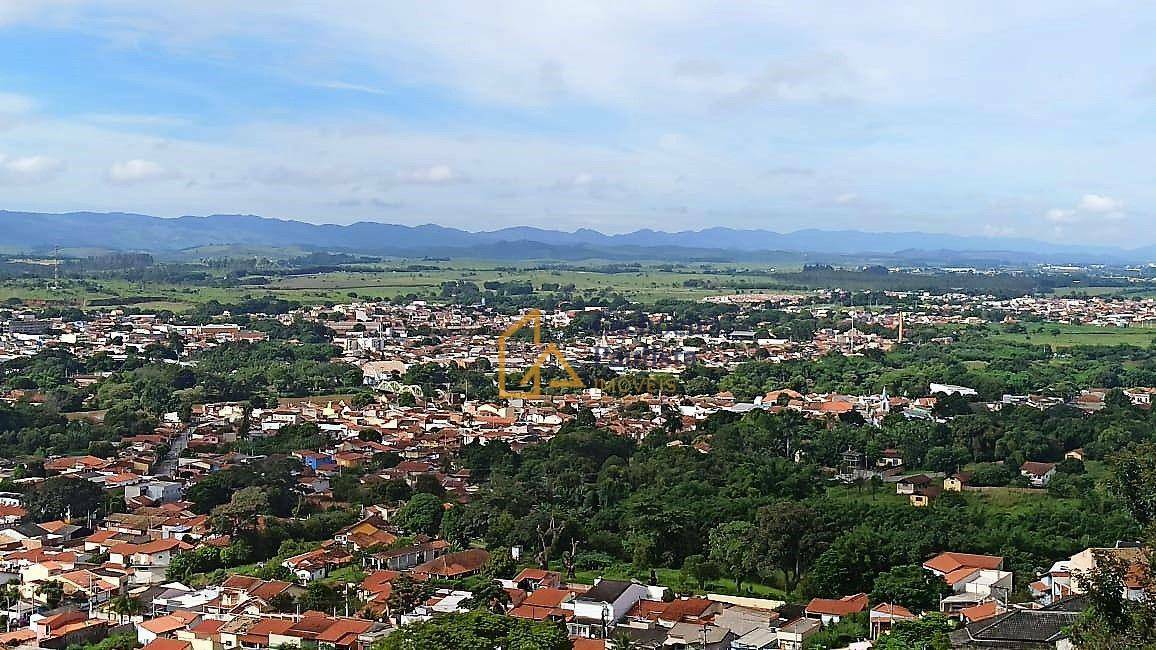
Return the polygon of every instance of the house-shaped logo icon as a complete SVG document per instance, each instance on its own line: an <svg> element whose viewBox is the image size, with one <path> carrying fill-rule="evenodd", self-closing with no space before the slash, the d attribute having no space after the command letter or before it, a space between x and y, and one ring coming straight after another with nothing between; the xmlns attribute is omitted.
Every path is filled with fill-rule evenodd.
<svg viewBox="0 0 1156 650"><path fill-rule="evenodd" d="M584 388L584 384L555 343L549 343L543 346L541 340L541 329L542 315L540 310L532 309L503 332L498 339L499 350L498 385L500 398L534 398L542 396L542 368L551 358L565 374L564 378L553 379L547 385L552 388ZM522 375L520 385L528 387L528 390L507 390L507 342L527 325L532 326L533 344L540 352L531 365Z"/></svg>

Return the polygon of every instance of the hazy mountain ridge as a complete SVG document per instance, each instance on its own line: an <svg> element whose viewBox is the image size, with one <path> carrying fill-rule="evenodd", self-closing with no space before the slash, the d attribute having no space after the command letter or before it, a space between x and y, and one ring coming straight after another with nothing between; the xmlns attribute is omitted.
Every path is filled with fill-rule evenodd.
<svg viewBox="0 0 1156 650"><path fill-rule="evenodd" d="M1100 246L1055 244L1027 239L906 232L829 231L809 229L783 233L767 230L714 227L696 231L665 232L648 229L610 235L586 228L571 232L524 226L474 232L430 224L415 226L360 221L349 225L317 224L249 215L219 215L160 218L142 214L78 212L61 214L0 211L0 246L29 252L50 250L55 247L86 247L163 252L217 245L299 246L396 255L454 254L475 256L500 252L502 257L551 258L646 256L648 249L667 254L676 249L682 257L717 259L720 251L731 251L736 259L751 259L759 251L842 255L865 253L894 254L901 251L932 251L1021 253L1032 259L1069 259L1115 261L1139 261L1151 258L1156 246L1130 250ZM515 244L523 245L524 250L507 250Z"/></svg>

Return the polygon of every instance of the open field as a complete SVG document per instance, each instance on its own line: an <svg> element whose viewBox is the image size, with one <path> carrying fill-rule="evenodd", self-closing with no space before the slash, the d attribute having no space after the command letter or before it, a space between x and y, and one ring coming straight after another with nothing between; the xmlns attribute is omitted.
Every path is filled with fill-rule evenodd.
<svg viewBox="0 0 1156 650"><path fill-rule="evenodd" d="M655 570L659 583L665 585L678 585L687 590L697 592L727 594L786 601L793 600L782 590L757 581L743 583L741 591L736 591L733 579L725 577L707 582L706 590L700 590L696 584L679 570L667 568L659 568ZM598 578L618 580L638 580L647 584L650 579L650 571L638 569L628 564L618 563L601 569L577 570L575 574L576 582L584 584L591 584ZM559 563L552 563L552 568L563 573L565 568Z"/></svg>
<svg viewBox="0 0 1156 650"><path fill-rule="evenodd" d="M120 300L139 309L181 311L211 300L227 303L267 295L303 303L347 301L352 296L385 299L411 294L433 297L439 295L443 283L458 280L469 281L481 286L486 282L530 282L539 293L543 284L572 285L579 292L615 291L639 302L650 303L663 299L697 300L710 295L733 293L736 289L782 291L775 280L760 270L748 273L719 271L708 265L669 270L651 266L617 272L601 271L596 265L589 270L534 268L516 268L483 262L459 262L438 263L439 268L421 271L396 269L349 270L271 278L268 283L223 287L192 287L188 285L149 282L137 283L120 280L61 280L57 284L47 279L13 279L0 281L0 302L12 299L80 307Z"/></svg>
<svg viewBox="0 0 1156 650"><path fill-rule="evenodd" d="M1147 347L1156 339L1156 328L1143 327L1123 328L1102 327L1081 325L1046 324L1029 324L1027 334L998 333L993 335L993 339L1011 342L1039 345L1048 345L1059 348L1088 345L1117 345L1124 344Z"/></svg>
<svg viewBox="0 0 1156 650"><path fill-rule="evenodd" d="M1053 295L1060 296L1119 296L1133 298L1156 297L1156 286L1143 284L1136 284L1122 287L1069 286L1056 288L1052 291Z"/></svg>

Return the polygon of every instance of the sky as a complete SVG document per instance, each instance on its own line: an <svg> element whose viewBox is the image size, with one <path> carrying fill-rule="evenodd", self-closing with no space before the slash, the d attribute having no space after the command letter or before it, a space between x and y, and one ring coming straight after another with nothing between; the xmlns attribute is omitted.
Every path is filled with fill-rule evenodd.
<svg viewBox="0 0 1156 650"><path fill-rule="evenodd" d="M588 226L611 234L643 228L678 230L723 226L790 231L805 228L940 232L1135 246L1156 243L1156 185L1151 180L1156 151L1156 4L1092 0L905 2L748 2L659 0L551 2L513 0L390 2L378 0L0 0L0 209L42 211L124 211L161 215L242 213L323 223L433 223L476 230L522 225L569 230Z"/></svg>

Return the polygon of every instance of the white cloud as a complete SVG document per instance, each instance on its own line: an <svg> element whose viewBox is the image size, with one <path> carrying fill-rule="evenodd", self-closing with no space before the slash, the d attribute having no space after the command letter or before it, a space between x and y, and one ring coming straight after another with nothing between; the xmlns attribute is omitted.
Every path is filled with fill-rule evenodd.
<svg viewBox="0 0 1156 650"><path fill-rule="evenodd" d="M1125 206L1122 201L1106 196L1094 194L1084 194L1077 208L1082 211L1099 214L1121 212Z"/></svg>
<svg viewBox="0 0 1156 650"><path fill-rule="evenodd" d="M450 166L443 164L437 164L432 166L415 168L397 173L396 178L398 182L407 184L434 185L453 183L464 181L464 177Z"/></svg>
<svg viewBox="0 0 1156 650"><path fill-rule="evenodd" d="M845 205L854 203L859 200L859 195L851 192L839 194L834 197L834 202L838 204Z"/></svg>
<svg viewBox="0 0 1156 650"><path fill-rule="evenodd" d="M50 180L64 169L64 163L56 159L46 156L38 155L23 157L10 157L0 153L0 184L11 185L26 185L40 183Z"/></svg>
<svg viewBox="0 0 1156 650"><path fill-rule="evenodd" d="M1054 208L1047 211L1044 216L1047 220L1057 224L1072 223L1077 223L1093 219L1106 220L1119 220L1125 217L1124 209L1125 205L1122 201L1108 196L1088 193L1083 195L1074 208Z"/></svg>
<svg viewBox="0 0 1156 650"><path fill-rule="evenodd" d="M1055 208L1049 210L1045 213L1045 217L1050 221L1057 223L1065 223L1078 221L1078 216L1076 211L1071 209L1063 209Z"/></svg>
<svg viewBox="0 0 1156 650"><path fill-rule="evenodd" d="M385 95L386 91L380 88L366 85L339 81L328 81L317 84L320 87L335 90L343 90L378 95Z"/></svg>
<svg viewBox="0 0 1156 650"><path fill-rule="evenodd" d="M115 163L107 169L106 179L113 184L124 185L170 179L175 177L176 175L157 162L141 159L134 159Z"/></svg>

